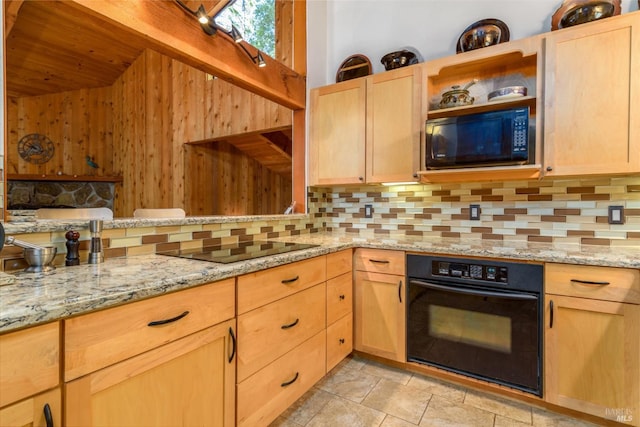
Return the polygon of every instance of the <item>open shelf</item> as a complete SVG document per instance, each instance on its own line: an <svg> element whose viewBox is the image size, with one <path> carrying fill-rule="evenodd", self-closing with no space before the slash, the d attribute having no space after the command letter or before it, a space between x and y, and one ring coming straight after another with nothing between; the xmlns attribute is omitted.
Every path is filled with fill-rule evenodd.
<svg viewBox="0 0 640 427"><path fill-rule="evenodd" d="M36 181L81 182L111 182L115 183L124 181L122 176L105 176L83 175L68 175L46 174L7 174L7 180L12 181Z"/></svg>
<svg viewBox="0 0 640 427"><path fill-rule="evenodd" d="M533 110L536 106L536 97L532 96L526 96L514 98L471 105L433 110L429 111L427 117L429 119L434 119L446 117L453 117L472 114L524 106L528 106Z"/></svg>
<svg viewBox="0 0 640 427"><path fill-rule="evenodd" d="M534 164L532 165L504 166L499 166L475 168L461 168L420 171L418 173L421 182L426 183L440 183L463 182L488 181L507 181L512 180L535 179L540 178L541 164Z"/></svg>

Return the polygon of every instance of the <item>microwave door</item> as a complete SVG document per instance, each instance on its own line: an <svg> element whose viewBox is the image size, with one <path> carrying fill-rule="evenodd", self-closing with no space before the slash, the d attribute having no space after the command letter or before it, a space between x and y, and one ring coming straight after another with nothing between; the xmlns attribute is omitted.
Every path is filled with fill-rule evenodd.
<svg viewBox="0 0 640 427"><path fill-rule="evenodd" d="M439 124L435 123L430 125L430 129L427 131L428 141L429 155L427 159L427 167L441 168L446 167L452 167L456 165L456 160L458 153L458 129L454 121Z"/></svg>

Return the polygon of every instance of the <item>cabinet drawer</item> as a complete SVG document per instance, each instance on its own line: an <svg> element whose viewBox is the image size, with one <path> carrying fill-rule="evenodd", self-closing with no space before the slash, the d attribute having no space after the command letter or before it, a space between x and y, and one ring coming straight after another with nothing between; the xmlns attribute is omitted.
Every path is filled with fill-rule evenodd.
<svg viewBox="0 0 640 427"><path fill-rule="evenodd" d="M608 267L556 264L545 264L545 292L553 294L612 301L640 304L640 270L635 269Z"/></svg>
<svg viewBox="0 0 640 427"><path fill-rule="evenodd" d="M333 253L326 255L327 265L327 279L333 278L345 273L352 271L353 262L352 253L352 249L348 249L339 252Z"/></svg>
<svg viewBox="0 0 640 427"><path fill-rule="evenodd" d="M353 297L352 299L353 279L351 273L347 273L327 281L327 325L331 324L348 313L352 312L353 308Z"/></svg>
<svg viewBox="0 0 640 427"><path fill-rule="evenodd" d="M355 253L354 264L356 270L398 275L405 276L405 253L401 251L397 251L374 249L357 249Z"/></svg>
<svg viewBox="0 0 640 427"><path fill-rule="evenodd" d="M6 334L0 336L0 408L4 406L54 387L59 383L60 350L59 352L60 334L59 322L48 324Z"/></svg>
<svg viewBox="0 0 640 427"><path fill-rule="evenodd" d="M234 317L235 289L234 278L222 281L89 314L65 320L65 382L180 338L192 333ZM177 319L164 324L153 325L149 323Z"/></svg>
<svg viewBox="0 0 640 427"><path fill-rule="evenodd" d="M327 327L327 373L336 366L336 365L352 352L353 348L353 315L350 313Z"/></svg>
<svg viewBox="0 0 640 427"><path fill-rule="evenodd" d="M244 313L312 286L326 280L326 260L325 256L314 258L238 277L238 314Z"/></svg>
<svg viewBox="0 0 640 427"><path fill-rule="evenodd" d="M325 364L318 362L326 359L326 334L323 330L288 353L267 366L241 383L237 387L237 426L266 426L322 378L325 373Z"/></svg>
<svg viewBox="0 0 640 427"><path fill-rule="evenodd" d="M238 360L237 369L239 382L243 380L271 362L325 328L326 285L323 283L311 288L242 315L238 317Z"/></svg>

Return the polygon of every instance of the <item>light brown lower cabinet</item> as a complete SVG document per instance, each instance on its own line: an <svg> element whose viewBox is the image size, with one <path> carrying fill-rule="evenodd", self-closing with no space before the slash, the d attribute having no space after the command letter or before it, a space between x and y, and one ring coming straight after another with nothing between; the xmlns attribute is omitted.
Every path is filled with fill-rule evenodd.
<svg viewBox="0 0 640 427"><path fill-rule="evenodd" d="M547 312L545 344L545 362L546 375L545 398L548 402L604 418L640 425L640 404L638 395L640 380L640 305L553 295L546 295ZM551 323L551 306L553 306L553 323Z"/></svg>
<svg viewBox="0 0 640 427"><path fill-rule="evenodd" d="M267 426L281 413L299 398L325 375L326 341L326 331L323 330L237 385L238 402L237 409L237 426Z"/></svg>
<svg viewBox="0 0 640 427"><path fill-rule="evenodd" d="M229 427L235 424L235 326L235 320L229 320L85 376L65 384L65 410L67 426L192 426L196 425Z"/></svg>
<svg viewBox="0 0 640 427"><path fill-rule="evenodd" d="M42 426L61 425L62 413L61 407L60 376L60 322L53 322L18 331L0 335L0 426Z"/></svg>
<svg viewBox="0 0 640 427"><path fill-rule="evenodd" d="M406 362L406 345L405 332L406 326L405 289L404 276L400 276L362 271L355 271L355 279L354 302L355 307L354 348L360 351L400 362Z"/></svg>
<svg viewBox="0 0 640 427"><path fill-rule="evenodd" d="M327 302L326 306L327 340L327 350L326 371L328 372L353 351L353 253L351 248L327 255Z"/></svg>
<svg viewBox="0 0 640 427"><path fill-rule="evenodd" d="M337 321L327 326L327 350L326 371L328 372L336 366L352 352L353 348L353 317L351 312Z"/></svg>
<svg viewBox="0 0 640 427"><path fill-rule="evenodd" d="M546 264L545 269L545 284L547 292L545 296L545 401L607 419L636 426L640 425L640 282L640 271L632 269Z"/></svg>
<svg viewBox="0 0 640 427"><path fill-rule="evenodd" d="M42 427L60 426L62 418L61 390L58 388L36 395L4 408L0 409L0 426L4 427L15 426Z"/></svg>

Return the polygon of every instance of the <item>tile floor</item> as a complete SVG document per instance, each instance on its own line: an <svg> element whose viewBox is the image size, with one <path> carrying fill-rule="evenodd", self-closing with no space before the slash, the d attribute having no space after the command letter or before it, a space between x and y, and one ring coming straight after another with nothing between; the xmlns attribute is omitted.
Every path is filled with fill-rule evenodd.
<svg viewBox="0 0 640 427"><path fill-rule="evenodd" d="M460 386L400 370L357 357L349 357L342 362L274 422L269 427L357 427L474 426L516 427L521 426L556 426L560 427L593 426L592 424L504 398L497 397Z"/></svg>

